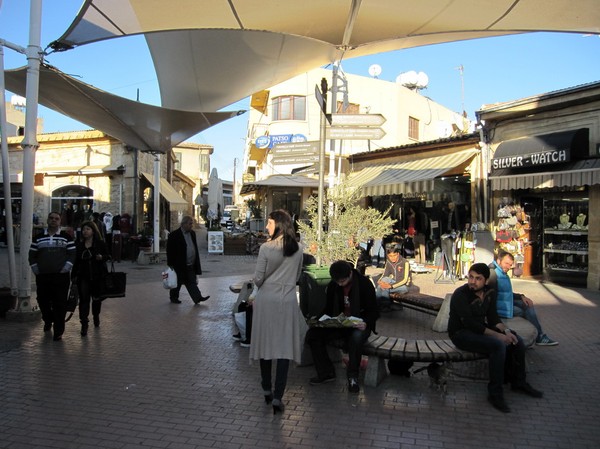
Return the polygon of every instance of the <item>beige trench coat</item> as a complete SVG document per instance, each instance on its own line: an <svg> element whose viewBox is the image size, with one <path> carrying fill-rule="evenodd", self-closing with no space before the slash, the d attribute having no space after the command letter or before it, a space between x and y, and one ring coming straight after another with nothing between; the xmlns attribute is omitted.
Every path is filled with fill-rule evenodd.
<svg viewBox="0 0 600 449"><path fill-rule="evenodd" d="M306 332L306 324L299 307L296 292L296 285L302 270L302 259L303 249L301 245L297 252L289 257L283 257L283 241L281 237L261 245L259 252L253 281L258 289L253 305L253 314L250 358L255 360L264 359L289 359L300 363L304 337Z"/></svg>

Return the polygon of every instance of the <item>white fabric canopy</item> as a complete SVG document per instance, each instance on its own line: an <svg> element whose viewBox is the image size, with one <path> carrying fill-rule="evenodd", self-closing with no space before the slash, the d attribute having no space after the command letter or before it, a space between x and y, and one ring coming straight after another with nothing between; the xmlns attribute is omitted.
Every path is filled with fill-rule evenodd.
<svg viewBox="0 0 600 449"><path fill-rule="evenodd" d="M52 47L59 50L111 38L142 33L146 35L157 73L163 106L172 108L198 111L217 110L260 90L279 83L296 75L337 60L394 50L454 41L536 31L578 32L600 34L600 11L597 0L420 0L304 0L300 2L274 0L86 0L73 24Z"/></svg>
<svg viewBox="0 0 600 449"><path fill-rule="evenodd" d="M261 187L299 187L303 188L306 187L317 188L320 180L300 175L292 175L282 174L280 175L272 175L265 179L245 184L242 186L241 193L244 194L250 193L257 190Z"/></svg>
<svg viewBox="0 0 600 449"><path fill-rule="evenodd" d="M42 65L40 69L39 94L39 103L120 140L125 143L142 151L166 153L174 146L204 130L227 119L237 116L241 112L193 112L163 108L145 104L113 95L77 80L50 66ZM5 71L5 81L7 89L19 95L26 96L26 67Z"/></svg>

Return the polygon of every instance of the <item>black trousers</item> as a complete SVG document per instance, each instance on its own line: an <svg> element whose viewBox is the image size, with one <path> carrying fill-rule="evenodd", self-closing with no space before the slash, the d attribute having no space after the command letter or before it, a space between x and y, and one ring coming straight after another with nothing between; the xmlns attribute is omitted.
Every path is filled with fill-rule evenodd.
<svg viewBox="0 0 600 449"><path fill-rule="evenodd" d="M318 377L323 378L330 376L335 375L335 368L329 357L327 350L327 344L331 341L339 339L343 339L347 348L349 360L347 370L347 378L359 378L360 364L362 356L362 349L370 334L371 330L367 327L364 331L354 328L310 328L306 335L306 342L310 348Z"/></svg>
<svg viewBox="0 0 600 449"><path fill-rule="evenodd" d="M102 305L102 301L98 300L92 300L91 290L90 292L91 285L89 280L80 278L77 283L79 294L79 306L78 304L80 323L88 323L88 319L90 308L90 304L91 302L92 315L95 317L99 317L101 310Z"/></svg>
<svg viewBox="0 0 600 449"><path fill-rule="evenodd" d="M65 325L66 307L70 283L70 277L69 273L56 273L52 274L41 274L36 276L36 281L37 301L45 324L53 324L54 332L54 336L60 336L64 333Z"/></svg>

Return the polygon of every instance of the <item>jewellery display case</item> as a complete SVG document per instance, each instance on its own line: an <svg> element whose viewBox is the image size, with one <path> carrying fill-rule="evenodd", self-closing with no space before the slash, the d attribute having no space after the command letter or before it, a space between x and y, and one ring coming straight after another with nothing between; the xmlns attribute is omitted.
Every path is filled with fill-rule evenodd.
<svg viewBox="0 0 600 449"><path fill-rule="evenodd" d="M544 257L544 278L551 281L556 282L585 285L587 281L588 267L588 230L587 226L588 200L548 200L544 202L544 247L543 251Z"/></svg>

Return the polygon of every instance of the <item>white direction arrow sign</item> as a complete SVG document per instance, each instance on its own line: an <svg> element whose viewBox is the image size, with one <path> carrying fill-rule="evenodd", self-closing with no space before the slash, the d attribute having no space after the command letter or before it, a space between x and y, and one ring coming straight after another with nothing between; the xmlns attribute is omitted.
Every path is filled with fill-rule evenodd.
<svg viewBox="0 0 600 449"><path fill-rule="evenodd" d="M317 141L308 141L306 142L300 142L280 144L274 146L271 151L273 155L296 155L303 154L318 155L319 151L319 147L320 143Z"/></svg>
<svg viewBox="0 0 600 449"><path fill-rule="evenodd" d="M326 138L336 140L378 140L384 137L386 133L382 128L376 127L332 127L326 129Z"/></svg>
<svg viewBox="0 0 600 449"><path fill-rule="evenodd" d="M273 155L272 164L277 165L282 165L303 163L308 164L320 161L318 155L296 155L298 156L291 155L281 156Z"/></svg>
<svg viewBox="0 0 600 449"><path fill-rule="evenodd" d="M379 126L383 125L386 121L385 117L380 114L331 114L331 126Z"/></svg>

